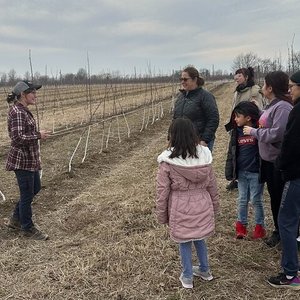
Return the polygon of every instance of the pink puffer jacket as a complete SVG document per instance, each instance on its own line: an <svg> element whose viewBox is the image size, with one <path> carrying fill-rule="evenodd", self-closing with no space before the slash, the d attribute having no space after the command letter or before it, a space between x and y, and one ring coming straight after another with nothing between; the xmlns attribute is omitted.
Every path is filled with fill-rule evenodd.
<svg viewBox="0 0 300 300"><path fill-rule="evenodd" d="M158 157L159 164L159 168L157 176L157 200L156 211L159 223L169 224L170 236L175 242L185 242L195 240L203 239L214 233L215 225L215 215L219 208L219 198L217 190L216 180L212 169L211 162L212 161L211 154L207 147L198 146L199 154L198 152L199 159L193 159L189 158L185 160L178 158L172 159L168 158L170 151L166 150Z"/></svg>

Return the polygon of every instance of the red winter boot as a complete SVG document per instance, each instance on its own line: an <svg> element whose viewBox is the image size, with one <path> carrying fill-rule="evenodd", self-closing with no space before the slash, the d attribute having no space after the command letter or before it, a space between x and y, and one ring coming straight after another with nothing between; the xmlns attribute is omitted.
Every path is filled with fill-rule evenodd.
<svg viewBox="0 0 300 300"><path fill-rule="evenodd" d="M236 224L236 238L238 239L242 239L247 235L247 231L246 226L245 226L239 221L237 221Z"/></svg>
<svg viewBox="0 0 300 300"><path fill-rule="evenodd" d="M253 239L255 239L264 238L266 235L266 231L264 227L262 225L258 224L255 227L254 231L253 232L253 237L252 235Z"/></svg>

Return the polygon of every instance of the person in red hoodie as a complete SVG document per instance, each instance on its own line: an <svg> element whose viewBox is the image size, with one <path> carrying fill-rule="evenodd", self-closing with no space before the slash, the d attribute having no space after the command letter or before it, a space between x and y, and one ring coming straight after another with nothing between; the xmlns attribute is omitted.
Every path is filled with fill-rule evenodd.
<svg viewBox="0 0 300 300"><path fill-rule="evenodd" d="M188 118L178 118L172 121L169 131L169 145L167 149L161 153L158 157L159 166L156 183L157 189L156 212L159 223L168 225L171 239L179 244L182 267L182 272L179 278L184 288L193 288L193 275L200 277L205 280L212 280L213 278L208 264L207 249L205 239L212 235L215 229L215 216L219 208L219 199L215 177L212 167L212 155L208 147L198 144L200 142L193 124ZM192 243L195 246L199 262L198 266L192 266Z"/></svg>

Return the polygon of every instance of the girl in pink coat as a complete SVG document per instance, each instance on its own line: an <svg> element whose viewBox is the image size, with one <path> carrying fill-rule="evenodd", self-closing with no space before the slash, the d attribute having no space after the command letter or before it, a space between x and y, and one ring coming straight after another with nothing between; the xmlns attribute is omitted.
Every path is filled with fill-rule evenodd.
<svg viewBox="0 0 300 300"><path fill-rule="evenodd" d="M158 221L162 224L168 224L171 239L178 243L180 252L182 268L182 272L179 278L184 288L193 288L193 275L198 276L205 280L212 280L213 278L209 267L205 239L214 233L215 227L215 215L219 207L219 200L217 189L216 180L212 168L212 156L210 150L206 147L198 144L199 141L192 123L189 119L179 118L173 121L169 129L169 147L158 156L159 168L157 176L157 201L156 210ZM192 243L195 246L199 263L197 266L192 266Z"/></svg>

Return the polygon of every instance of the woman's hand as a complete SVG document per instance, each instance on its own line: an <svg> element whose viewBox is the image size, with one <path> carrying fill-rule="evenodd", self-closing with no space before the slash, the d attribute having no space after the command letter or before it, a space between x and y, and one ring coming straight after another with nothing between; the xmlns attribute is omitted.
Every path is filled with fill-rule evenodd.
<svg viewBox="0 0 300 300"><path fill-rule="evenodd" d="M244 126L243 129L243 133L246 135L251 135L251 133L250 133L253 128L253 127L248 126Z"/></svg>
<svg viewBox="0 0 300 300"><path fill-rule="evenodd" d="M51 131L45 130L40 130L41 139L43 140L48 138L51 133Z"/></svg>
<svg viewBox="0 0 300 300"><path fill-rule="evenodd" d="M200 141L200 145L207 147L207 143L204 141Z"/></svg>

